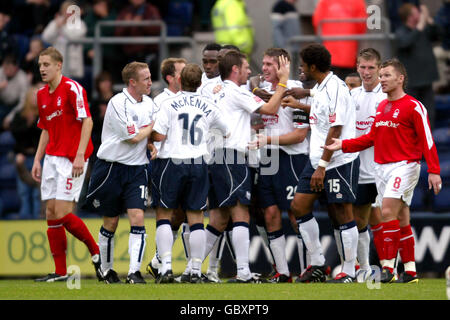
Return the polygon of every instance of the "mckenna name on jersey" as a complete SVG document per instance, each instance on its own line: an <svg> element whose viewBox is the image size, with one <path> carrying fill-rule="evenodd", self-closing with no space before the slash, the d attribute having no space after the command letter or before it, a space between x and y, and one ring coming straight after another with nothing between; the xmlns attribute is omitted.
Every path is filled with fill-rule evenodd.
<svg viewBox="0 0 450 320"><path fill-rule="evenodd" d="M188 106L189 107L193 107L197 108L202 111L205 115L207 118L212 111L209 107L208 103L203 100L203 102L200 97L190 96L183 96L185 97L180 97L180 99L174 99L170 106L176 111L180 108Z"/></svg>

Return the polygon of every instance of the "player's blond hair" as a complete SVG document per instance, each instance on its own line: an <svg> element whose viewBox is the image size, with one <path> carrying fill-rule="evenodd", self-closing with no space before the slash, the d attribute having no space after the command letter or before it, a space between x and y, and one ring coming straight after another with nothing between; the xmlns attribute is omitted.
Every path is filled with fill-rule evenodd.
<svg viewBox="0 0 450 320"><path fill-rule="evenodd" d="M140 70L145 69L149 69L149 66L145 63L133 61L129 63L123 68L122 73L122 79L127 86L128 86L131 79L138 80L138 74Z"/></svg>
<svg viewBox="0 0 450 320"><path fill-rule="evenodd" d="M55 48L53 47L49 47L40 52L39 56L50 56L51 59L57 62L59 62L63 63L63 58L62 54Z"/></svg>

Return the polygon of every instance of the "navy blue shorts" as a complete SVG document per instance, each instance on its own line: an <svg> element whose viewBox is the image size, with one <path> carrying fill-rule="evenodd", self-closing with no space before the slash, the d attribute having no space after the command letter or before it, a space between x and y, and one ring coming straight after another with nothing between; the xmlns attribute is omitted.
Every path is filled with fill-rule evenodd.
<svg viewBox="0 0 450 320"><path fill-rule="evenodd" d="M335 168L330 169L326 171L324 181L324 189L320 192L315 192L311 190L310 182L312 176L315 171L310 162L308 161L301 175L297 188L297 193L311 194L316 193L322 193L326 196L327 203L355 203L358 188L359 166L359 157L353 161Z"/></svg>
<svg viewBox="0 0 450 320"><path fill-rule="evenodd" d="M142 165L132 166L114 162L109 162L99 159L95 163L91 174L84 208L90 211L101 213L103 216L114 217L126 212L127 209L140 209L145 210L147 206L148 188L148 165Z"/></svg>
<svg viewBox="0 0 450 320"><path fill-rule="evenodd" d="M247 162L245 155L232 149L219 150L223 153L220 157L216 157L216 161L208 166L210 175L211 186L208 197L210 210L211 209L234 206L238 201L244 205L250 205L252 186L251 174Z"/></svg>
<svg viewBox="0 0 450 320"><path fill-rule="evenodd" d="M375 203L376 199L378 192L377 194L376 184L374 183L370 183L366 184L358 184L357 197L355 202L354 205L365 205Z"/></svg>
<svg viewBox="0 0 450 320"><path fill-rule="evenodd" d="M205 210L207 207L207 201L209 186L208 172L207 165L202 157L195 159L155 159L152 164L152 206L165 208L176 209L180 207L184 210Z"/></svg>
<svg viewBox="0 0 450 320"><path fill-rule="evenodd" d="M277 205L280 210L285 211L289 210L292 199L293 200L302 171L309 159L309 155L302 154L290 155L280 149L278 158L270 160L270 163L261 158L261 172L264 172L263 167L269 167L273 161L279 161L278 169L275 174L267 175L261 173L258 177L257 189L261 208L266 208L270 206ZM268 149L267 155L269 158L273 154L270 149Z"/></svg>

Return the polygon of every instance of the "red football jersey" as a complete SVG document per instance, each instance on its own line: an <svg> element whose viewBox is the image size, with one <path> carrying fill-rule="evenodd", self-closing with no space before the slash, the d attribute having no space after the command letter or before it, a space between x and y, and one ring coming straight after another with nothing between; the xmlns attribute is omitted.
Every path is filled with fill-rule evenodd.
<svg viewBox="0 0 450 320"><path fill-rule="evenodd" d="M88 104L87 95L83 87L77 82L66 77L62 76L61 82L53 93L50 93L48 84L41 88L37 94L37 100L39 111L39 116L38 127L47 130L49 134L49 142L46 148L46 154L57 156L67 157L70 161L74 161L79 145L81 135L82 119L91 116ZM93 146L91 138L85 152L85 161L89 158L93 151Z"/></svg>
<svg viewBox="0 0 450 320"><path fill-rule="evenodd" d="M440 174L440 168L436 146L433 139L426 109L421 102L409 95L405 96L395 101L383 100L378 106L375 119L370 132L357 138L353 139L343 140L342 147L343 152L357 152L365 149L374 145L375 162L382 164L404 161L421 161L423 155L428 166L428 173Z"/></svg>

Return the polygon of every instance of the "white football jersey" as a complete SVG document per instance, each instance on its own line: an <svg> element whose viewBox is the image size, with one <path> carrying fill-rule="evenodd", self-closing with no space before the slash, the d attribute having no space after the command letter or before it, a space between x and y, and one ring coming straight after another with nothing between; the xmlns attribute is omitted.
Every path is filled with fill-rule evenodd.
<svg viewBox="0 0 450 320"><path fill-rule="evenodd" d="M101 144L97 153L97 157L106 161L117 162L127 165L141 165L149 163L147 155L147 138L136 144L132 144L126 141L136 136L141 128L151 125L153 120L153 114L156 107L153 101L150 97L144 95L142 101L138 102L131 96L125 87L122 92L117 94L111 98L108 104L104 120L101 139Z"/></svg>
<svg viewBox="0 0 450 320"><path fill-rule="evenodd" d="M221 111L229 128L231 135L225 140L224 145L225 148L234 149L238 151L247 153L248 149L248 144L251 140L251 114L265 104L263 100L229 80L225 80L222 89L216 95L216 102L218 107Z"/></svg>
<svg viewBox="0 0 450 320"><path fill-rule="evenodd" d="M264 124L266 136L280 136L291 132L298 128L308 128L310 124L302 122L297 119L297 114L301 112L300 110L287 107L286 108L280 107L276 115L261 115ZM287 153L291 155L298 154L308 154L309 144L308 140L306 139L302 142L289 145L283 145L279 146L270 144L265 147L269 148L279 148ZM289 80L286 85L290 89L296 87L302 87L301 82ZM268 82L264 82L264 87L260 87L273 95L276 90L272 90L272 84ZM304 113L304 117L306 117L307 113Z"/></svg>
<svg viewBox="0 0 450 320"><path fill-rule="evenodd" d="M162 101L163 101L167 99L176 95L176 93L174 93L166 87L161 93L156 96L153 100L155 104L157 109L154 114L154 120L156 120L158 116L158 113L160 109ZM159 151L161 147L161 142L156 141L152 143L158 151L156 158L160 158Z"/></svg>
<svg viewBox="0 0 450 320"><path fill-rule="evenodd" d="M220 90L220 89L223 84L223 82L220 76L221 75L218 76L210 79L205 76L204 80L202 76L202 82L201 86L197 89L197 93L208 98L212 100L214 100L215 88L218 88L215 90Z"/></svg>
<svg viewBox="0 0 450 320"><path fill-rule="evenodd" d="M366 91L363 86L358 87L351 90L351 95L355 102L356 106L356 138L369 132L374 120L379 103L387 98L386 94L382 92L381 85L380 83L371 91ZM359 179L358 183L361 184L375 183L375 178L374 174L375 170L374 165L374 147L371 147L360 152L360 162Z"/></svg>
<svg viewBox="0 0 450 320"><path fill-rule="evenodd" d="M324 151L321 147L325 145L327 136L330 128L334 126L342 126L342 130L340 139L350 139L355 137L355 128L356 114L355 105L348 88L344 82L330 71L324 80L320 84L316 84L313 89L317 90L312 100L311 108L309 117L311 130L310 153L310 157L311 165L316 169ZM330 163L326 169L334 168L350 162L357 158L358 153L344 153L340 150L333 153Z"/></svg>
<svg viewBox="0 0 450 320"><path fill-rule="evenodd" d="M227 125L221 113L213 101L192 92L181 91L174 96L163 101L155 123L153 130L167 137L162 143L159 158L189 159L204 156L208 153L207 148L207 136L208 130L215 128L221 131L224 137L228 134Z"/></svg>

